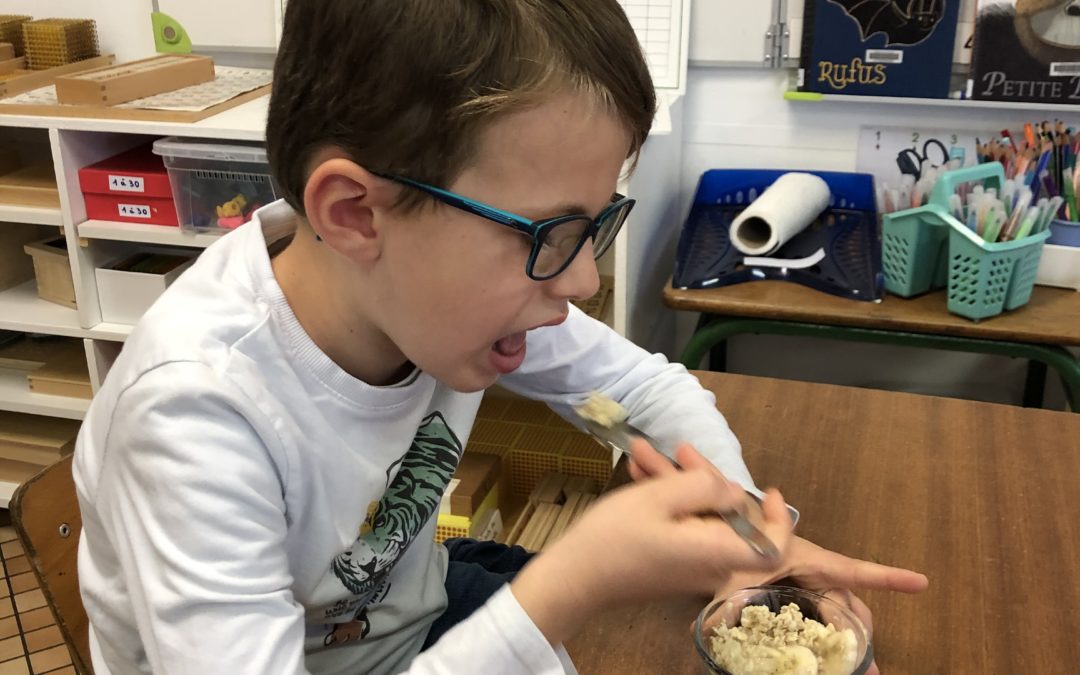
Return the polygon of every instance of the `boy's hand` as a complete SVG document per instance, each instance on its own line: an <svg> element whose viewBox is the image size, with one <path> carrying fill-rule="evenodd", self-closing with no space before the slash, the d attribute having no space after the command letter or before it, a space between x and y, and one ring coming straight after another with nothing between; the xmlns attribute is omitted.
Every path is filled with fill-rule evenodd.
<svg viewBox="0 0 1080 675"><path fill-rule="evenodd" d="M800 537L794 537L787 551L782 567L766 574L754 573L735 573L715 594L715 599L725 598L738 589L771 583L787 577L799 587L821 593L850 608L861 620L869 632L873 634L873 618L868 606L852 593L852 589L885 590L913 593L921 592L927 588L929 580L923 575L912 571L848 557L821 547ZM867 675L878 675L879 671L876 664L872 664Z"/></svg>
<svg viewBox="0 0 1080 675"><path fill-rule="evenodd" d="M720 518L703 514L730 510L743 500L743 491L711 467L695 466L692 458L683 471L672 471L616 490L603 497L549 549L536 557L513 581L512 590L521 605L551 643L560 643L572 635L589 616L607 607L683 594L708 594L727 584L733 572L754 572L768 577L778 564L755 553ZM792 536L790 515L779 492L770 491L763 503L764 531L783 554Z"/></svg>
<svg viewBox="0 0 1080 675"><path fill-rule="evenodd" d="M753 571L733 573L714 595L715 599L725 598L741 588L768 584L787 577L800 587L822 593L850 608L861 619L868 631L873 632L873 620L871 610L851 591L859 589L896 591L910 593L922 592L929 584L924 575L906 569L891 567L853 558L825 549L799 537L794 537L787 549L780 567L765 573ZM668 459L642 441L638 441L629 467L630 475L636 480L643 480L677 471ZM681 466L701 466L708 461L686 444L679 446L676 458ZM875 662L868 671L868 675L878 675L879 671Z"/></svg>

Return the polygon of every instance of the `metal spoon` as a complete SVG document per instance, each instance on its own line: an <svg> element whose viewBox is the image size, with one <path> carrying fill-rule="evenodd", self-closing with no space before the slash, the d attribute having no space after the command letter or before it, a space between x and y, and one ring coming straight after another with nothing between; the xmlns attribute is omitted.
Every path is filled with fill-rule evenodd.
<svg viewBox="0 0 1080 675"><path fill-rule="evenodd" d="M590 434L604 445L631 458L630 444L634 438L643 439L654 448L659 448L658 443L648 435L624 421L615 422L610 426L605 426L585 417L581 418ZM745 516L738 509L716 514L726 522L755 552L764 557L775 559L779 557L779 552L774 543ZM750 495L746 495L745 505L747 509L760 509L759 505ZM681 468L675 460L668 458L675 467Z"/></svg>

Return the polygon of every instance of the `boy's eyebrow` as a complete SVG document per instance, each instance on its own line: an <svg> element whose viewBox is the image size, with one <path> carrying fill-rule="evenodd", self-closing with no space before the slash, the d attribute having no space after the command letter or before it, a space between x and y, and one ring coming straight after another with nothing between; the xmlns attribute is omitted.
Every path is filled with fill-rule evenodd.
<svg viewBox="0 0 1080 675"><path fill-rule="evenodd" d="M520 212L521 216L530 218L535 221L550 218L571 215L587 215L587 210L584 206L574 203L565 203L552 208L540 208L527 210Z"/></svg>

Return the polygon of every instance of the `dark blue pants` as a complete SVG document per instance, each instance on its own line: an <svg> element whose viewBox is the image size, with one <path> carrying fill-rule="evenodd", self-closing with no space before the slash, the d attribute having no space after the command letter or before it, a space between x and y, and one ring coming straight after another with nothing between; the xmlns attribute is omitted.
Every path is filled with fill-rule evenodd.
<svg viewBox="0 0 1080 675"><path fill-rule="evenodd" d="M511 581L534 554L519 546L510 547L490 541L479 541L471 539L455 538L443 542L449 553L449 562L445 584L448 597L448 608L432 625L422 649L427 649L456 624L464 620L480 607L505 584Z"/></svg>

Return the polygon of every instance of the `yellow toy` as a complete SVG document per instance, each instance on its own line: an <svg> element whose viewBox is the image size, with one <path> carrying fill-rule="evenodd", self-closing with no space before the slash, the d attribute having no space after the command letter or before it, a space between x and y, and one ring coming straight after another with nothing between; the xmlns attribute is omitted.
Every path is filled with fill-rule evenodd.
<svg viewBox="0 0 1080 675"><path fill-rule="evenodd" d="M243 216L243 210L247 204L246 198L242 195L238 195L231 200L223 204L216 207L217 217L224 218Z"/></svg>
<svg viewBox="0 0 1080 675"><path fill-rule="evenodd" d="M242 195L239 194L231 200L215 207L218 218L218 226L230 229L234 229L245 222L244 210L247 205L247 199Z"/></svg>

